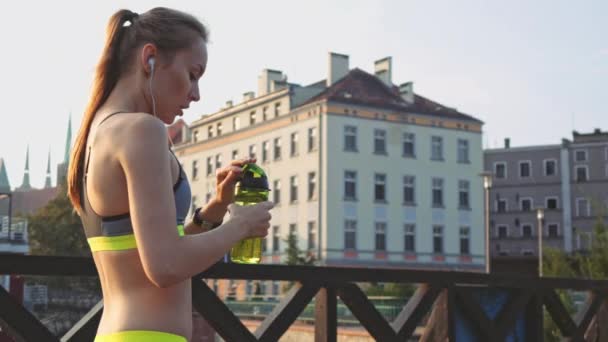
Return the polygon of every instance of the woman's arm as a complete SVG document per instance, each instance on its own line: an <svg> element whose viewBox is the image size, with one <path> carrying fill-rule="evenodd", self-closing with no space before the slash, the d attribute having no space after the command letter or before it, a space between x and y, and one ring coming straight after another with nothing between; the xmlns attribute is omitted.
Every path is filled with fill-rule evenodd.
<svg viewBox="0 0 608 342"><path fill-rule="evenodd" d="M130 212L139 253L144 270L151 282L160 287L166 287L185 280L204 270L216 262L237 242L249 236L265 236L269 226L271 203L267 202L257 206L239 207L231 206L231 218L217 228L205 233L179 237L176 227L176 215L170 168L170 161L166 146L167 136L166 129L161 121L147 114L136 116L122 129L118 143L118 157L126 177Z"/></svg>

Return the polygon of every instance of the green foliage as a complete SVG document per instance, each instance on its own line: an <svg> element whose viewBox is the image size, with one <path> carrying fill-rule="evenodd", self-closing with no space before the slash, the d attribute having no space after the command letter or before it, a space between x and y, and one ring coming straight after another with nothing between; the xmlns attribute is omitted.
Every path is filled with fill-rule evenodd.
<svg viewBox="0 0 608 342"><path fill-rule="evenodd" d="M560 250L548 248L543 249L543 276L548 277L575 278L596 279L604 279L608 278L608 236L607 227L603 219L603 214L599 214L594 229L591 247L589 253L577 253L569 255ZM561 341L562 337L557 326L545 309L544 316L544 341ZM572 317L575 313L576 309L573 301L572 293L564 290L558 290L557 292L566 309Z"/></svg>
<svg viewBox="0 0 608 342"><path fill-rule="evenodd" d="M301 251L298 246L298 239L296 233L291 232L284 241L287 243L286 253L287 257L286 265L315 265L316 259L312 253ZM293 286L293 282L288 282L283 285L283 291L287 291Z"/></svg>
<svg viewBox="0 0 608 342"><path fill-rule="evenodd" d="M28 224L28 235L30 244L31 254L38 255L87 256L91 255L79 216L75 213L67 194L65 187L61 186L58 195L45 206L33 214L27 216Z"/></svg>

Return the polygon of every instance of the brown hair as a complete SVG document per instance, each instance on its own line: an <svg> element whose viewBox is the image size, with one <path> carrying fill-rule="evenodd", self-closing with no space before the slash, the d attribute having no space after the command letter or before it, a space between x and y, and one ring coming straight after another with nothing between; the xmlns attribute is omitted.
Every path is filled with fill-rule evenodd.
<svg viewBox="0 0 608 342"><path fill-rule="evenodd" d="M191 46L195 39L201 37L206 43L208 39L208 32L205 26L197 19L191 15L180 11L161 7L157 7L140 15L129 10L120 10L113 14L108 23L106 31L106 39L101 57L97 65L90 98L84 113L81 126L75 140L71 154L67 178L69 198L76 209L82 209L81 189L83 185L84 159L89 132L96 113L107 99L121 76L128 72L134 55L138 47L148 43L155 44L160 54L170 60L175 52Z"/></svg>

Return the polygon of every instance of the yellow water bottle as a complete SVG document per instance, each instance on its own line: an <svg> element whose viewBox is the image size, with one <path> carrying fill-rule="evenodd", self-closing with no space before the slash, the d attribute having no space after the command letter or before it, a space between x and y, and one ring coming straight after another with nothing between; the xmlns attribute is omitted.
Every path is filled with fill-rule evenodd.
<svg viewBox="0 0 608 342"><path fill-rule="evenodd" d="M268 178L264 170L255 164L252 163L243 165L243 178L236 184L235 195L235 203L240 206L253 205L268 200L269 189ZM255 264L261 262L262 250L262 238L251 238L240 241L232 247L230 254L231 261L236 263L251 264Z"/></svg>

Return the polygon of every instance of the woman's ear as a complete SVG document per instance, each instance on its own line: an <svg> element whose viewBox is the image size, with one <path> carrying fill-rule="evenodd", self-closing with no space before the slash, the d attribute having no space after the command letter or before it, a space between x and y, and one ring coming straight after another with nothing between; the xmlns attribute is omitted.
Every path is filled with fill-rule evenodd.
<svg viewBox="0 0 608 342"><path fill-rule="evenodd" d="M150 43L148 43L143 46L139 60L147 75L151 74L155 67L156 57L157 53L157 49L155 45Z"/></svg>

